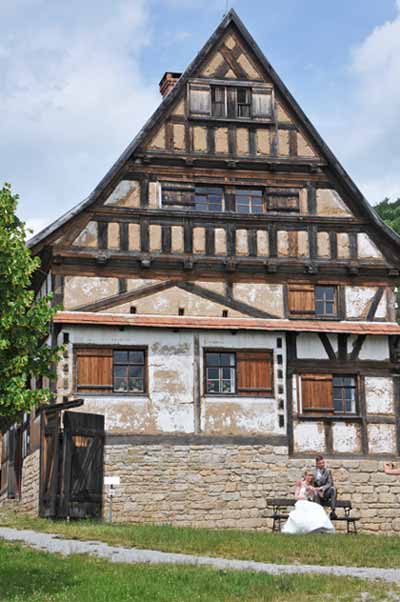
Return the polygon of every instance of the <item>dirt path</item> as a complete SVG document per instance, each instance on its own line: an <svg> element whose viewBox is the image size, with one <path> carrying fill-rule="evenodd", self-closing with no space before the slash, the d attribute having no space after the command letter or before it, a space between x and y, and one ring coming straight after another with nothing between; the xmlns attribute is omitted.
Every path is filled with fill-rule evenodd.
<svg viewBox="0 0 400 602"><path fill-rule="evenodd" d="M63 539L56 535L37 532L0 527L0 538L12 542L22 542L36 549L64 555L83 554L90 554L113 562L139 564L179 564L199 566L208 566L225 570L262 572L274 575L308 573L332 575L346 577L354 577L369 580L379 579L391 583L400 584L400 569L392 569L307 565L281 565L266 563L181 554L131 548L118 547L95 541L83 541Z"/></svg>

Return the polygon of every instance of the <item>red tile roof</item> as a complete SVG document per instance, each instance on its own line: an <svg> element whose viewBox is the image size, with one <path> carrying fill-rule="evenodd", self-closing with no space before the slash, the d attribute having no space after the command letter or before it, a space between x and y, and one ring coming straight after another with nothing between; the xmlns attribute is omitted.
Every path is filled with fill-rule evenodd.
<svg viewBox="0 0 400 602"><path fill-rule="evenodd" d="M323 321L311 320L264 319L248 318L193 317L183 316L137 315L84 312L77 312L59 311L53 319L55 323L64 324L94 325L138 327L226 330L251 330L342 333L380 335L400 335L400 325L392 322Z"/></svg>

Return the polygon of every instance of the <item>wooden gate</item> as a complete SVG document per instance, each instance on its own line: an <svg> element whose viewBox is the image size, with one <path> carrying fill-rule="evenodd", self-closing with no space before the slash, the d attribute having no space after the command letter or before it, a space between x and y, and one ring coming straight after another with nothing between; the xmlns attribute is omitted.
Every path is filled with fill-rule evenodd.
<svg viewBox="0 0 400 602"><path fill-rule="evenodd" d="M102 513L103 463L104 433L104 416L77 412L65 412L63 416L63 429L60 428L60 411L49 414L42 412L41 463L40 514L44 517L61 518L100 518Z"/></svg>

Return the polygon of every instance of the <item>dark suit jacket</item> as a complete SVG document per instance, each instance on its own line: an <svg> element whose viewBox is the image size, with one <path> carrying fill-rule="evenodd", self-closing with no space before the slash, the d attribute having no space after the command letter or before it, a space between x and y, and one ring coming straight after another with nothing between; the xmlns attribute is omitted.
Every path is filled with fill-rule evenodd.
<svg viewBox="0 0 400 602"><path fill-rule="evenodd" d="M317 470L314 471L314 486L321 487L324 494L330 489L334 486L332 473L330 469L324 468L326 469L320 470L321 474L320 478L317 478Z"/></svg>

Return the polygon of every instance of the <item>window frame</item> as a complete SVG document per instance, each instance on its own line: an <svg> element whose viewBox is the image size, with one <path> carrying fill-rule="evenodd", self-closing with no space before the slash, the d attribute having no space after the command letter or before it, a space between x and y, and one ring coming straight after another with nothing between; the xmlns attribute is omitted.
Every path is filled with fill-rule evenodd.
<svg viewBox="0 0 400 602"><path fill-rule="evenodd" d="M194 191L193 196L194 204L193 211L204 213L226 213L226 197L225 186L200 185L194 185ZM202 194L198 191L202 189L205 190L214 190L221 189L221 210L212 210L208 208L206 209L201 209L196 206L197 202L196 197L199 196L207 196L207 208L210 204L209 196L216 193L208 192Z"/></svg>
<svg viewBox="0 0 400 602"><path fill-rule="evenodd" d="M146 382L146 351L141 348L136 349L128 348L112 349L112 350L112 378L113 394L118 393L122 395L141 395L145 394L147 389ZM129 372L129 367L142 367L143 373L142 379L143 381L143 391L115 391L115 384L116 378L122 378L115 376L115 368L118 366L126 366ZM143 364L133 363L129 362L129 352L138 352L143 353ZM128 362L115 362L114 357L117 352L128 352ZM129 382L129 374L126 378L127 378Z"/></svg>
<svg viewBox="0 0 400 602"><path fill-rule="evenodd" d="M148 390L149 380L148 375L149 371L148 358L148 346L144 345L109 345L91 344L87 345L79 343L73 346L73 389L75 393L85 397L103 396L104 397L139 397L148 396L149 392ZM83 349L101 350L102 349L111 350L112 356L112 365L111 372L112 390L104 391L100 388L96 391L81 391L91 386L78 385L78 352ZM143 392L118 392L114 391L114 351L144 351L143 382L144 388Z"/></svg>
<svg viewBox="0 0 400 602"><path fill-rule="evenodd" d="M259 187L250 187L246 188L242 187L234 187L232 194L234 201L234 213L238 215L245 216L249 215L253 216L258 215L263 215L267 214L266 207L265 188ZM242 212L238 211L237 196L245 196L239 194L242 192L247 192L249 197L254 198L260 198L261 202L261 212L259 213L252 211L246 212ZM261 193L258 197L254 194L252 194L257 192Z"/></svg>
<svg viewBox="0 0 400 602"><path fill-rule="evenodd" d="M360 399L362 388L360 380L360 373L356 371L345 372L338 370L333 371L316 369L314 370L303 370L297 373L297 388L298 392L297 399L299 419L309 419L334 420L338 418L361 419L361 406ZM311 375L330 376L332 380L331 388L332 398L332 408L304 408L303 391L303 377ZM354 407L354 412L350 412L335 410L334 405L334 378L353 378L355 383L353 388L355 392Z"/></svg>
<svg viewBox="0 0 400 602"><path fill-rule="evenodd" d="M206 120L228 122L237 122L253 124L256 123L275 123L276 119L275 108L275 93L273 87L268 85L264 85L260 82L252 81L231 81L215 79L203 80L205 79L193 79L188 82L187 87L186 118L196 120ZM197 89L203 92L207 90L207 86L209 93L209 113L192 111L191 91ZM253 95L264 94L270 96L270 113L257 115L254 111L253 100ZM213 110L214 102L213 88L224 88L224 115L215 115ZM248 91L248 102L239 104L249 107L249 116L239 116L239 109L238 96L237 92L240 88ZM234 102L235 109L234 116L230 115L230 109L229 105L232 101L233 93L235 97ZM227 97L231 94L231 98Z"/></svg>
<svg viewBox="0 0 400 602"><path fill-rule="evenodd" d="M306 320L331 321L340 321L341 319L345 319L343 307L342 294L342 288L340 284L334 283L328 283L314 284L309 282L299 281L294 281L286 283L286 300L287 316L289 319ZM313 287L314 307L313 311L295 311L291 310L291 302L290 295L296 293L296 289L296 288L300 289L297 292L301 292L301 287ZM334 288L335 313L331 314L321 314L317 313L317 288Z"/></svg>
<svg viewBox="0 0 400 602"><path fill-rule="evenodd" d="M222 398L226 397L242 399L247 398L268 399L275 398L275 384L274 361L274 353L273 349L263 348L219 348L205 347L203 350L203 397ZM271 362L271 391L263 395L257 395L250 393L241 393L238 387L238 365L237 354L242 353L253 353L255 352L264 353L270 356ZM234 392L230 393L218 393L208 392L207 387L207 364L206 357L207 353L234 354L235 386Z"/></svg>
<svg viewBox="0 0 400 602"><path fill-rule="evenodd" d="M330 319L337 319L338 315L338 286L331 284L316 284L314 287L315 314L316 318ZM329 288L333 289L333 301L331 301L334 306L334 313L330 314L331 313L318 313L317 308L318 301L318 297L317 293L318 289L327 289ZM325 307L327 302L325 296L322 301Z"/></svg>

